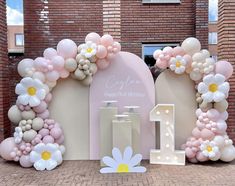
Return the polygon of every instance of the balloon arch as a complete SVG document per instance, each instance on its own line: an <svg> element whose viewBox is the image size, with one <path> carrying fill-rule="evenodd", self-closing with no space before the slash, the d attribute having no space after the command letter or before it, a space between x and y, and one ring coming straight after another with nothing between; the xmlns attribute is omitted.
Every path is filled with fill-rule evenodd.
<svg viewBox="0 0 235 186"><path fill-rule="evenodd" d="M104 34L101 38L97 33L89 33L85 39L85 43L78 46L70 39L65 39L60 41L57 46L57 50L48 47L43 53L43 57L39 57L34 60L30 59L24 59L18 65L18 72L23 79L17 85L15 91L18 96L16 104L9 109L8 116L11 122L19 126L15 127L14 137L8 138L3 141L0 146L0 155L6 160L19 161L22 167L29 167L33 166L38 170L52 170L63 162L62 154L66 151L63 145L64 137L62 129L58 123L49 117L48 105L52 99L51 91L59 78L66 78L70 75L88 87L92 82L92 77L98 70L102 70L108 67L111 63L113 58L121 49L121 45L113 40L112 36ZM229 90L229 83L225 81L232 75L233 71L231 64L225 61L215 62L207 50L201 50L201 43L195 38L187 38L181 45L174 48L167 47L162 50L155 51L153 55L156 60L155 66L161 69L170 68L174 73L179 74L188 73L191 79L195 81L198 92L196 96L199 107L196 112L198 119L196 123L196 127L192 130L192 135L182 147L185 150L188 160L192 162L201 162L209 160L215 161L220 159L227 162L232 161L235 157L235 149L232 142L226 134L227 125L225 121L229 115L226 111L228 104L226 100Z"/></svg>

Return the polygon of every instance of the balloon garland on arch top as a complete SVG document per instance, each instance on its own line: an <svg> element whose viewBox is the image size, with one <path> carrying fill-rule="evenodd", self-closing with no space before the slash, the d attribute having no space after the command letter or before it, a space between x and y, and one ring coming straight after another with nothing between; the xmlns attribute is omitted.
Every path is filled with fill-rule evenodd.
<svg viewBox="0 0 235 186"><path fill-rule="evenodd" d="M107 68L110 64L112 59L121 49L121 44L113 40L113 37L107 34L101 37L96 33L89 33L85 39L85 43L77 46L75 42L69 39L64 39L59 42L56 50L52 48L47 48L44 52L42 57L37 57L35 60L31 59L23 59L18 65L18 72L23 79L16 86L15 91L18 96L17 99L16 104L11 107L8 112L8 116L11 122L18 126L15 128L14 137L6 138L0 145L0 156L6 160L19 162L22 167L29 167L34 166L36 170L51 170L61 164L63 160L62 156L65 151L65 147L63 146L64 136L62 129L58 123L52 119L50 119L50 114L48 110L48 105L52 99L51 91L56 85L57 80L61 78L67 78L70 74L75 79L79 81L86 86L91 85L93 75L99 70Z"/></svg>
<svg viewBox="0 0 235 186"><path fill-rule="evenodd" d="M162 50L156 50L153 55L156 60L155 66L163 70L168 68L175 73L180 75L185 73L189 74L190 78L195 82L197 91L196 98L199 107L196 111L197 120L196 125L192 132L192 136L188 139L186 143L182 145L182 149L185 149L186 155L189 161L194 163L207 161L210 160L214 161L221 160L227 162L229 162L235 159L235 148L232 141L226 133L227 127L226 121L228 117L227 109L228 103L226 100L228 96L230 87L227 79L233 75L233 67L228 61L220 61L216 62L213 58L211 58L208 50L201 50L201 43L195 38L190 37L183 41L181 46L178 46L174 48L170 47L166 47Z"/></svg>

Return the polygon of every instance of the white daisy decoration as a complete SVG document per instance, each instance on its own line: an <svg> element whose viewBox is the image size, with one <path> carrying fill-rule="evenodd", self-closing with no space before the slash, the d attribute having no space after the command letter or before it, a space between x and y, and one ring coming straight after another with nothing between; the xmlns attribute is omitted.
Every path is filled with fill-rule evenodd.
<svg viewBox="0 0 235 186"><path fill-rule="evenodd" d="M186 69L187 61L181 56L177 55L176 57L172 57L169 62L170 68L170 69L176 73L176 74L180 74L184 73Z"/></svg>
<svg viewBox="0 0 235 186"><path fill-rule="evenodd" d="M41 81L37 79L33 79L29 77L25 77L27 78L23 78L16 86L15 93L20 96L18 96L17 100L20 104L25 105L29 104L29 106L34 107L39 105L42 99L43 100L45 98L46 94L45 85Z"/></svg>
<svg viewBox="0 0 235 186"><path fill-rule="evenodd" d="M90 41L88 41L84 44L82 44L80 48L81 48L81 54L87 58L90 58L96 55L97 49L97 45L94 43Z"/></svg>
<svg viewBox="0 0 235 186"><path fill-rule="evenodd" d="M30 161L35 164L34 165L35 169L38 170L42 171L46 169L47 170L53 170L54 168L62 163L62 154L59 148L58 144L54 144L50 143L46 144L42 143L40 143L34 147L30 154Z"/></svg>
<svg viewBox="0 0 235 186"><path fill-rule="evenodd" d="M22 127L16 127L15 130L14 135L13 133L15 143L17 144L21 143L23 136L23 132L21 128Z"/></svg>
<svg viewBox="0 0 235 186"><path fill-rule="evenodd" d="M227 98L229 90L230 87L228 82L225 82L225 78L223 75L219 74L213 75L214 74L209 74L203 78L203 82L200 82L198 86L198 92L202 94L202 96L201 96L203 100L204 101L208 103L211 102L219 102Z"/></svg>
<svg viewBox="0 0 235 186"><path fill-rule="evenodd" d="M141 173L146 172L146 168L142 166L137 166L141 161L142 160L142 156L141 154L137 154L132 157L133 153L132 148L130 147L126 147L124 152L123 156L118 148L113 148L112 152L113 158L112 158L108 156L103 157L102 161L108 166L109 167L107 167L100 169L100 173L125 173L136 172Z"/></svg>
<svg viewBox="0 0 235 186"><path fill-rule="evenodd" d="M214 141L211 141L207 140L205 141L200 145L200 149L202 152L204 156L208 157L213 159L214 158L220 153L219 150L219 148Z"/></svg>

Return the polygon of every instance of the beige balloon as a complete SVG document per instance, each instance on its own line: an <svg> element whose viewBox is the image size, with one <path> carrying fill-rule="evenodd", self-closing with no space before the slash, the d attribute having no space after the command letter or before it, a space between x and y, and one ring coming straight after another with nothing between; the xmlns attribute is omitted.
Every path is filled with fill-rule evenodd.
<svg viewBox="0 0 235 186"><path fill-rule="evenodd" d="M42 128L44 124L43 119L36 117L38 118L33 119L32 128L37 131L41 129L42 129Z"/></svg>
<svg viewBox="0 0 235 186"><path fill-rule="evenodd" d="M79 69L77 69L74 74L77 79L79 80L83 80L86 76L83 71L82 71Z"/></svg>
<svg viewBox="0 0 235 186"><path fill-rule="evenodd" d="M71 58L70 58L66 60L65 63L65 69L69 71L70 72L71 72L75 71L77 67L77 63L75 59Z"/></svg>
<svg viewBox="0 0 235 186"><path fill-rule="evenodd" d="M29 142L30 142L34 139L37 134L37 132L36 131L31 129L31 130L24 132L23 136L23 140L28 143Z"/></svg>
<svg viewBox="0 0 235 186"><path fill-rule="evenodd" d="M228 107L228 102L224 99L223 101L214 103L214 108L220 112L221 112L221 113L226 111Z"/></svg>
<svg viewBox="0 0 235 186"><path fill-rule="evenodd" d="M201 48L201 45L199 40L193 37L188 37L190 38L185 39L182 44L181 46L186 52L188 54L192 56L194 54L198 52L200 52Z"/></svg>
<svg viewBox="0 0 235 186"><path fill-rule="evenodd" d="M15 124L18 124L22 119L21 111L20 111L16 105L14 105L9 109L8 113L8 117L11 122Z"/></svg>
<svg viewBox="0 0 235 186"><path fill-rule="evenodd" d="M30 111L23 111L21 115L22 115L22 119L26 120L33 119L34 119L36 115L34 111L32 110L28 110Z"/></svg>
<svg viewBox="0 0 235 186"><path fill-rule="evenodd" d="M90 85L93 79L92 76L88 75L88 77L87 75L85 79L81 81L83 85L87 85L86 86Z"/></svg>

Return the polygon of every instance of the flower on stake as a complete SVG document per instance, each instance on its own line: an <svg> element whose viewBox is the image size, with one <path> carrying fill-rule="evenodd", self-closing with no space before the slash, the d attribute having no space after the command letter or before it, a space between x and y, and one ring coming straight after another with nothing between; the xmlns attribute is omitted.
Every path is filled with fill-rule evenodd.
<svg viewBox="0 0 235 186"><path fill-rule="evenodd" d="M184 73L186 68L187 62L182 56L176 55L178 56L174 57L171 58L169 64L170 62L170 69L176 73L176 74L180 74Z"/></svg>
<svg viewBox="0 0 235 186"><path fill-rule="evenodd" d="M228 92L230 87L228 82L225 82L225 78L224 76L220 74L216 74L216 75L215 75L212 74L208 75L203 78L203 82L199 83L198 88L198 92L202 94L202 99L206 102L219 102L223 100L228 96Z"/></svg>
<svg viewBox="0 0 235 186"><path fill-rule="evenodd" d="M49 143L47 144L41 143L37 145L36 145L30 154L30 161L35 164L34 165L35 169L38 170L42 171L46 169L47 170L52 170L57 166L62 163L62 154L58 145L56 144Z"/></svg>
<svg viewBox="0 0 235 186"><path fill-rule="evenodd" d="M21 79L20 83L17 84L15 91L18 96L17 100L20 104L25 105L29 104L29 106L34 107L39 105L42 99L43 100L45 98L46 94L45 85L41 81L37 79L33 79L29 77L28 77Z"/></svg>
<svg viewBox="0 0 235 186"><path fill-rule="evenodd" d="M135 166L137 165L141 162L142 158L142 156L141 154L137 154L132 157L133 153L132 148L130 147L126 147L123 156L118 148L113 148L112 152L113 158L112 158L108 156L103 157L103 161L108 167L102 168L100 171L100 173L121 173L136 172L143 173L141 172L146 172L146 168L142 166Z"/></svg>

